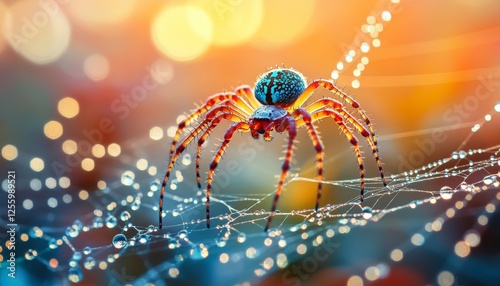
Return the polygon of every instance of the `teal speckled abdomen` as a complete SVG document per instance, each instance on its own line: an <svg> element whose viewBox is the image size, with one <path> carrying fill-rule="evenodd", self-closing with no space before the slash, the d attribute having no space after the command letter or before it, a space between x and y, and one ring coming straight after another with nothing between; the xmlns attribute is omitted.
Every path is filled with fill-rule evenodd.
<svg viewBox="0 0 500 286"><path fill-rule="evenodd" d="M274 69L264 74L263 74L257 82L254 90L256 99L263 105L275 105L281 107L286 107L294 103L297 99L304 91L306 87L306 82L304 77L299 72L289 69Z"/></svg>

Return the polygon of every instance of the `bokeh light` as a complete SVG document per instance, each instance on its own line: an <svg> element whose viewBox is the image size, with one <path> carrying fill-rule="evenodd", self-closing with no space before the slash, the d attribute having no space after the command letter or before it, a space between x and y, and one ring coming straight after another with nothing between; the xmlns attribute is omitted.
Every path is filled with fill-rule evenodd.
<svg viewBox="0 0 500 286"><path fill-rule="evenodd" d="M7 10L7 9L6 5L2 2L0 2L0 32L3 28L4 22L5 21L5 17ZM6 46L5 38L4 37L0 37L0 54L3 52Z"/></svg>
<svg viewBox="0 0 500 286"><path fill-rule="evenodd" d="M263 0L243 1L211 1L197 0L192 4L205 12L213 26L213 37L212 41L213 45L230 46L241 44L248 41L253 38L258 30L262 25L264 10ZM196 23L198 15L191 13L189 19L193 25ZM280 16L285 13L279 13ZM273 23L279 23L277 21Z"/></svg>
<svg viewBox="0 0 500 286"><path fill-rule="evenodd" d="M87 57L84 62L83 68L84 72L91 80L98 81L105 79L108 75L110 70L109 62L107 58L99 54L94 54Z"/></svg>
<svg viewBox="0 0 500 286"><path fill-rule="evenodd" d="M311 23L312 17L316 7L316 1L301 0L295 5L290 5L290 2L285 0L267 2L263 17L262 23L254 38L253 44L262 48L278 48L290 44L291 42L299 40L301 35L303 36L304 32ZM253 15L258 15L260 14L253 13Z"/></svg>
<svg viewBox="0 0 500 286"><path fill-rule="evenodd" d="M65 7L74 18L82 25L88 27L101 27L101 25L117 24L125 20L134 10L136 3L134 0L110 0L106 1L92 0L87 0L85 1L72 1L66 4Z"/></svg>
<svg viewBox="0 0 500 286"><path fill-rule="evenodd" d="M58 102L58 110L61 115L67 118L72 118L76 116L79 112L79 105L77 101L73 98L69 97L65 97Z"/></svg>
<svg viewBox="0 0 500 286"><path fill-rule="evenodd" d="M68 47L71 36L71 27L64 13L61 12L59 6L55 3L26 0L17 1L8 7L5 18L4 34L11 47L18 53L26 59L36 64L46 64L56 61L65 52Z"/></svg>
<svg viewBox="0 0 500 286"><path fill-rule="evenodd" d="M35 157L30 162L30 166L32 170L36 172L40 172L44 169L45 165L43 160L41 158Z"/></svg>
<svg viewBox="0 0 500 286"><path fill-rule="evenodd" d="M2 148L1 154L2 152L2 157L6 159L7 160L11 161L17 158L18 154L18 150L17 149L14 145L8 144Z"/></svg>
<svg viewBox="0 0 500 286"><path fill-rule="evenodd" d="M151 29L151 33L154 43L160 52L175 60L182 61L188 61L197 58L209 48L213 35L213 24L206 12L194 6L167 6L160 11L154 20Z"/></svg>
<svg viewBox="0 0 500 286"><path fill-rule="evenodd" d="M57 121L52 120L45 124L44 129L44 133L49 139L53 139L54 140L62 136L63 132L63 128L62 124Z"/></svg>

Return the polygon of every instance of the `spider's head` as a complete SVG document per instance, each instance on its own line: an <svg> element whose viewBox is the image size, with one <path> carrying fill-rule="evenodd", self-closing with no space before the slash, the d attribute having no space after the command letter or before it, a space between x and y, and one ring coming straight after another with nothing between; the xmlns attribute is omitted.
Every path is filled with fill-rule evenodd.
<svg viewBox="0 0 500 286"><path fill-rule="evenodd" d="M303 75L295 70L282 68L276 68L265 73L257 80L254 91L256 99L263 105L274 105L285 108L293 104L306 88L307 84Z"/></svg>

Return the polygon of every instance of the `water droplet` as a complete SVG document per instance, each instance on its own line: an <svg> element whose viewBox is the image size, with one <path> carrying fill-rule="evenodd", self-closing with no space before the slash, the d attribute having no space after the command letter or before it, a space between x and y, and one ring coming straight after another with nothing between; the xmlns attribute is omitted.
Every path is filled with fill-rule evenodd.
<svg viewBox="0 0 500 286"><path fill-rule="evenodd" d="M71 226L70 226L66 228L66 235L72 238L74 238L78 236L79 235L79 231L73 227Z"/></svg>
<svg viewBox="0 0 500 286"><path fill-rule="evenodd" d="M154 192L158 191L161 187L160 181L157 179L156 179L150 183L150 190Z"/></svg>
<svg viewBox="0 0 500 286"><path fill-rule="evenodd" d="M153 225L149 225L147 229L148 232L151 233L154 231L155 231L155 227Z"/></svg>
<svg viewBox="0 0 500 286"><path fill-rule="evenodd" d="M497 176L493 174L494 175L488 175L483 178L483 183L486 185L490 185L497 181Z"/></svg>
<svg viewBox="0 0 500 286"><path fill-rule="evenodd" d="M208 257L208 249L202 244L198 244L200 245L196 245L190 250L190 254L191 258L196 260L201 259Z"/></svg>
<svg viewBox="0 0 500 286"><path fill-rule="evenodd" d="M192 160L191 159L191 155L187 153L183 155L182 160L182 164L186 166L190 165Z"/></svg>
<svg viewBox="0 0 500 286"><path fill-rule="evenodd" d="M121 177L121 181L123 185L130 186L134 183L135 175L133 172L129 171L125 171L122 175Z"/></svg>
<svg viewBox="0 0 500 286"><path fill-rule="evenodd" d="M94 228L100 228L104 226L103 221L101 217L95 217L92 224Z"/></svg>
<svg viewBox="0 0 500 286"><path fill-rule="evenodd" d="M458 154L459 154L459 158L462 159L464 159L465 158L467 154L464 150L460 150Z"/></svg>
<svg viewBox="0 0 500 286"><path fill-rule="evenodd" d="M26 260L33 260L37 255L37 251L32 249L30 249L26 252L25 256Z"/></svg>
<svg viewBox="0 0 500 286"><path fill-rule="evenodd" d="M117 219L113 215L109 215L106 219L106 227L110 228L114 228L117 224Z"/></svg>
<svg viewBox="0 0 500 286"><path fill-rule="evenodd" d="M84 262L84 267L89 270L93 269L94 268L96 264L96 260L92 257L87 257Z"/></svg>
<svg viewBox="0 0 500 286"><path fill-rule="evenodd" d="M89 247L85 247L83 250L83 254L88 255L92 252L92 249Z"/></svg>
<svg viewBox="0 0 500 286"><path fill-rule="evenodd" d="M216 245L219 247L223 247L227 244L227 240L221 238L217 238L219 239L216 239Z"/></svg>
<svg viewBox="0 0 500 286"><path fill-rule="evenodd" d="M237 237L237 241L240 243L242 243L246 241L246 234L244 233L239 233Z"/></svg>
<svg viewBox="0 0 500 286"><path fill-rule="evenodd" d="M442 199L447 200L452 198L454 191L451 187L447 186L443 186L440 190L439 192Z"/></svg>
<svg viewBox="0 0 500 286"><path fill-rule="evenodd" d="M451 155L452 159L456 159L455 160L459 158L458 152L453 152Z"/></svg>
<svg viewBox="0 0 500 286"><path fill-rule="evenodd" d="M149 236L145 234L142 234L138 235L137 240L140 242L138 243L145 244L146 244L148 240Z"/></svg>
<svg viewBox="0 0 500 286"><path fill-rule="evenodd" d="M118 234L113 237L112 244L113 244L115 248L120 249L127 246L128 244L128 242L126 236L122 234Z"/></svg>
<svg viewBox="0 0 500 286"><path fill-rule="evenodd" d="M69 270L68 274L68 278L71 282L75 283L80 282L83 278L83 273L79 266L75 266L77 267L71 267Z"/></svg>
<svg viewBox="0 0 500 286"><path fill-rule="evenodd" d="M52 238L49 242L49 247L50 249L54 249L58 247L57 240L54 238Z"/></svg>
<svg viewBox="0 0 500 286"><path fill-rule="evenodd" d="M127 211L123 211L120 215L120 219L123 221L126 221L130 219L131 218L131 214Z"/></svg>
<svg viewBox="0 0 500 286"><path fill-rule="evenodd" d="M141 203L140 199L137 198L136 201L135 199L131 206L131 210L136 211L140 208Z"/></svg>
<svg viewBox="0 0 500 286"><path fill-rule="evenodd" d="M76 252L74 252L73 255L72 259L77 261L81 260L82 256L82 253L78 251Z"/></svg>
<svg viewBox="0 0 500 286"><path fill-rule="evenodd" d="M362 210L362 215L364 219L368 219L372 218L373 214L372 209L371 207L364 207Z"/></svg>
<svg viewBox="0 0 500 286"><path fill-rule="evenodd" d="M180 232L179 230L178 237L181 239L183 239L187 237L188 235L188 234L187 230L181 230Z"/></svg>

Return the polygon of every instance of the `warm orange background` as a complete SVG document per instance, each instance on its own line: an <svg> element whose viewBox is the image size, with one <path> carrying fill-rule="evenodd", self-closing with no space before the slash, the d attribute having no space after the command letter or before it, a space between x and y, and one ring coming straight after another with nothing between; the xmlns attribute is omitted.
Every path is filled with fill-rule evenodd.
<svg viewBox="0 0 500 286"><path fill-rule="evenodd" d="M159 168L154 177L161 177L167 158L167 129L174 125L177 117L216 92L231 90L242 84L253 85L259 74L276 65L296 68L309 79L330 78L340 60L345 64L336 82L356 98L372 118L380 139L380 149L388 174L395 174L447 156L458 149L475 121L483 121L486 114L496 116L492 106L500 100L500 4L496 0L390 1L138 1L133 0L44 2L26 0L18 1L1 0L0 5L0 88L1 99L0 146L13 145L19 155L12 161L0 160L1 167L28 166L35 156L44 159L45 171L26 173L34 177L57 176L52 163L67 160L62 144L69 139L79 142L87 137L81 132L100 128L103 119L109 119L114 128L97 141L105 147L114 142L122 148L119 161L112 156L88 156L93 162L86 170L79 165L63 175L70 178L75 195L80 189L95 190L99 180L120 177L123 169L113 169L118 163L133 166L141 157ZM358 174L349 144L328 121L319 124L326 146L326 176L328 180L356 178ZM279 169L283 136L277 136L248 167L243 177L260 178L264 185L273 186ZM314 153L304 132L300 135L295 168L305 177L314 177ZM141 100L125 108L124 101L137 86L143 85L151 67L163 70L161 77L148 83L154 85ZM290 209L311 207L313 196L296 190L295 196L283 196L280 204ZM465 148L487 147L498 143L499 134L477 132ZM66 118L58 108L60 100L67 97L77 100L79 108L77 116ZM360 31L369 21L369 16L384 27L375 38L380 39L380 47L373 47L371 36ZM159 139L164 150L150 148L150 129L158 126L165 134ZM62 134L51 140L43 127L52 119L64 128ZM364 149L369 177L378 175L368 149ZM353 74L362 55L370 60L359 77ZM448 130L445 138L433 139L433 128ZM230 146L225 160L238 158L238 152ZM353 63L347 63L345 57L351 48L356 52ZM365 40L371 45L366 54L358 49ZM289 187L291 191L312 185L298 183ZM381 20L383 11L392 12L390 21ZM206 165L211 154L207 150L204 161ZM359 80L360 87L351 85L353 80ZM318 96L330 96L327 92L321 91ZM238 137L235 146L246 140ZM327 192L325 201L334 200ZM300 195L307 199L296 199Z"/></svg>

